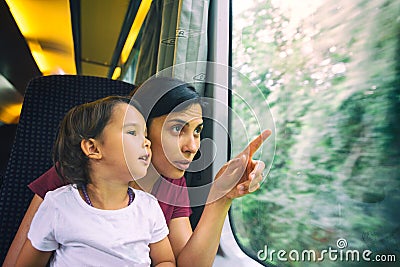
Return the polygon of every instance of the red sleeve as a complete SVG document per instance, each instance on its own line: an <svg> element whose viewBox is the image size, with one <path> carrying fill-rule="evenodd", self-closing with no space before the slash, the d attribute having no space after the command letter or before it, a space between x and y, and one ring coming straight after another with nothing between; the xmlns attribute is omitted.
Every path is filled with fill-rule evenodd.
<svg viewBox="0 0 400 267"><path fill-rule="evenodd" d="M43 174L38 178L29 184L28 186L34 193L38 195L42 198L44 198L44 197L48 191L51 191L56 189L64 185L66 185L58 175L56 170L54 166L53 167Z"/></svg>
<svg viewBox="0 0 400 267"><path fill-rule="evenodd" d="M183 217L188 217L191 215L192 211L190 207L190 202L187 188L185 178L175 179L160 177L154 185L152 189L152 193L158 200L160 206L164 214L167 224L169 224L170 220L174 218Z"/></svg>
<svg viewBox="0 0 400 267"><path fill-rule="evenodd" d="M175 206L173 212L171 219L181 217L189 217L192 213L192 211L190 207L190 201L188 193L188 191L186 183L186 178L182 177L179 182L178 185L180 185L180 192L176 195L179 196L180 204L179 206Z"/></svg>
<svg viewBox="0 0 400 267"><path fill-rule="evenodd" d="M173 213L171 219L182 217L189 217L192 213L192 211L190 207L174 207Z"/></svg>

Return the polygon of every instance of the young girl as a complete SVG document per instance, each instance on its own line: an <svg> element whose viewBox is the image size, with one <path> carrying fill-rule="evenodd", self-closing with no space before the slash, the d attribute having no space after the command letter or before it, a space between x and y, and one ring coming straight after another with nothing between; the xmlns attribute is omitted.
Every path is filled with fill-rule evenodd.
<svg viewBox="0 0 400 267"><path fill-rule="evenodd" d="M129 187L128 182L145 176L151 159L150 142L146 137L146 124L136 102L124 97L112 96L72 108L63 119L55 145L53 158L58 172L69 185L64 186L48 193L33 220L26 241L17 261L17 266L45 266L54 251L54 255L51 260L51 266L151 266L175 266L175 259L167 236L169 232L162 212L155 198L149 194Z"/></svg>

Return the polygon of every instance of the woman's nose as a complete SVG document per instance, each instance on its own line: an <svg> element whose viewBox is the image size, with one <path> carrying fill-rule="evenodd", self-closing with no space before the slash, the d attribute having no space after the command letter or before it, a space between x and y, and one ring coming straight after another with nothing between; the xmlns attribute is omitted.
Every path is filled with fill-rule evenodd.
<svg viewBox="0 0 400 267"><path fill-rule="evenodd" d="M146 148L150 148L151 144L151 141L149 139L145 138L144 141L144 147Z"/></svg>
<svg viewBox="0 0 400 267"><path fill-rule="evenodd" d="M191 136L187 138L185 138L185 139L182 146L182 152L187 153L195 153L198 151L199 147L199 143L198 138L194 137L195 136Z"/></svg>

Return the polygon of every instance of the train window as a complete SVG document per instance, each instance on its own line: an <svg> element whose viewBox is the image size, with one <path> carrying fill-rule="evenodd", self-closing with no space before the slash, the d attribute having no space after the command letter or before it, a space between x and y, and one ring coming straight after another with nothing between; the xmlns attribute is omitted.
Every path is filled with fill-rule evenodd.
<svg viewBox="0 0 400 267"><path fill-rule="evenodd" d="M232 66L241 75L232 75L232 106L237 118L248 122L267 120L266 100L275 123L276 149L272 165L267 178L256 193L235 200L230 212L230 219L235 236L242 249L263 265L292 266L309 266L320 265L322 260L325 266L365 266L366 262L385 261L392 267L400 260L400 123L400 1L394 0L326 0L322 1L306 0L302 1L290 0L248 0L232 2L233 19ZM233 130L231 134L232 142L232 154L237 154L245 144L244 132ZM257 134L258 127L247 127L247 136ZM233 115L233 128L238 123ZM263 159L268 163L271 159L271 155Z"/></svg>

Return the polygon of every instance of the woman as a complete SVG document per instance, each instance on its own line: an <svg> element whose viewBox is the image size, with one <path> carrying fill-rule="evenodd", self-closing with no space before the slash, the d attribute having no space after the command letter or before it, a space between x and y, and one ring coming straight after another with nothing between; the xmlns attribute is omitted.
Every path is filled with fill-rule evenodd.
<svg viewBox="0 0 400 267"><path fill-rule="evenodd" d="M188 202L184 173L200 147L200 133L203 126L202 113L202 101L193 88L179 80L168 78L152 78L141 85L137 90L135 97L147 111L144 109L144 116L147 121L148 137L152 143L152 166L145 177L136 184L147 191L151 191L157 196L165 191L165 181L181 190L179 195L170 194L179 200L178 205L171 205L170 198L159 202L167 222L169 230L169 238L178 266L212 266L218 247L224 221L233 199L244 195L258 188L262 173L265 167L263 162L250 160L253 154L271 133L270 131L264 131L261 135L251 142L247 148L234 159L225 164L216 175L215 179L222 182L211 187L210 197L216 201L211 201L205 205L202 215L193 233L189 219L191 211ZM6 257L4 266L13 266L23 243L26 239L26 235L33 217L42 201L45 192L62 186L55 174L55 170L50 170L29 186L35 194ZM244 171L239 173L239 177L232 177L237 168ZM161 175L163 179L157 179L157 173ZM154 99L159 99L155 104ZM236 186L232 187L233 181Z"/></svg>

